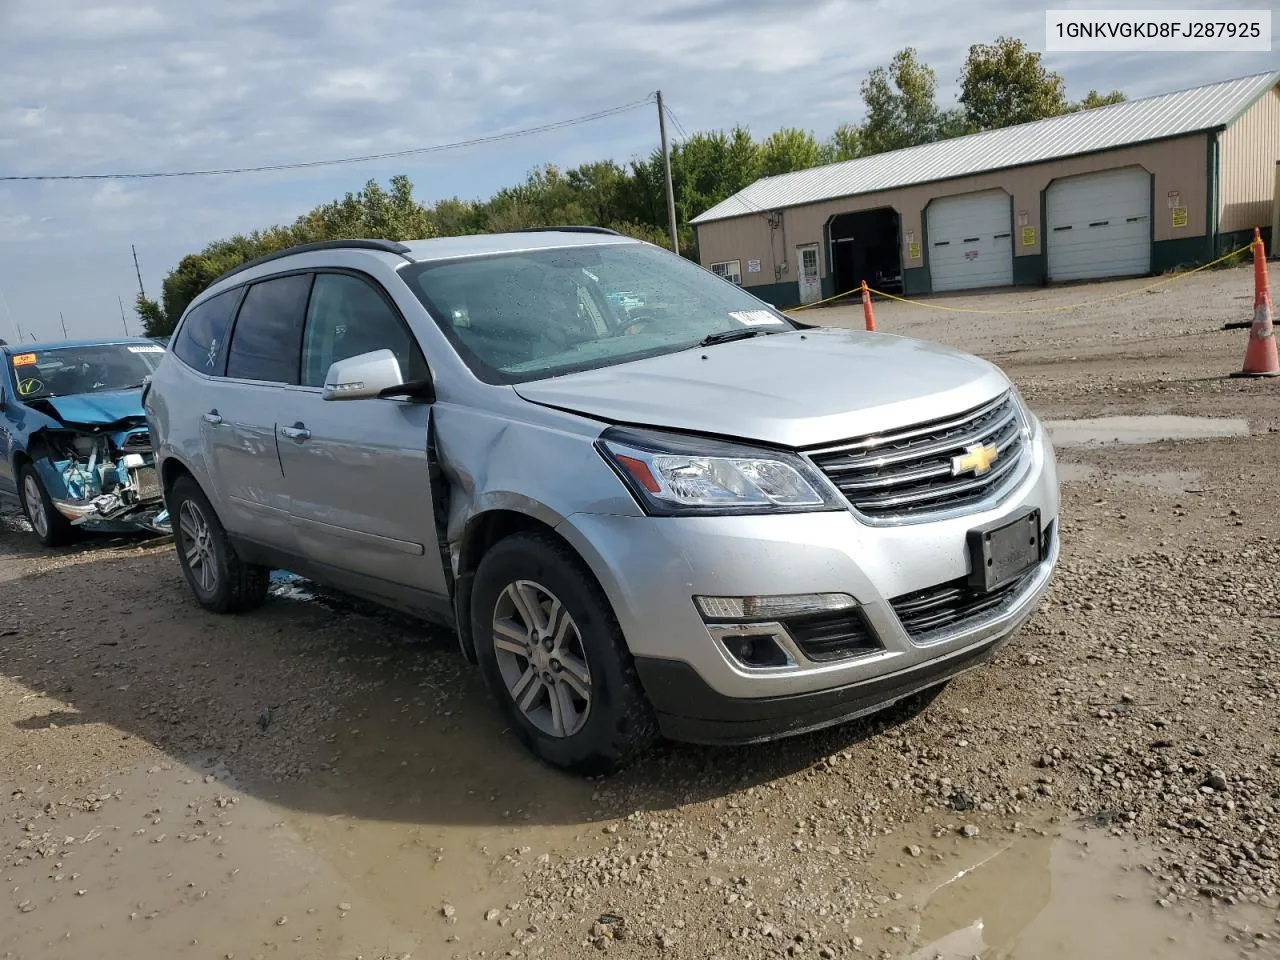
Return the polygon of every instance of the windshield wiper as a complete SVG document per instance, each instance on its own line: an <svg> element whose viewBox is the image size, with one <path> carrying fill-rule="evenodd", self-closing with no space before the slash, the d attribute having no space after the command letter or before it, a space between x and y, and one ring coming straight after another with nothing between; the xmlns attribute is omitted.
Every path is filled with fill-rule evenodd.
<svg viewBox="0 0 1280 960"><path fill-rule="evenodd" d="M700 341L699 346L706 346L750 338L760 335L765 332L757 329L743 329L739 328L715 332L707 335Z"/></svg>

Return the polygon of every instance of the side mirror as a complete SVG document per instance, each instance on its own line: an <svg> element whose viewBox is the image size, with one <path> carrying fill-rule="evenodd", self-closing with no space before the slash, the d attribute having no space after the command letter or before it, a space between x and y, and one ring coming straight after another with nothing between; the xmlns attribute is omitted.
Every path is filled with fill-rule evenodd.
<svg viewBox="0 0 1280 960"><path fill-rule="evenodd" d="M381 349L338 361L330 367L323 387L322 400L349 400L383 398L402 396L433 401L434 392L430 381L404 382L399 363L391 349Z"/></svg>

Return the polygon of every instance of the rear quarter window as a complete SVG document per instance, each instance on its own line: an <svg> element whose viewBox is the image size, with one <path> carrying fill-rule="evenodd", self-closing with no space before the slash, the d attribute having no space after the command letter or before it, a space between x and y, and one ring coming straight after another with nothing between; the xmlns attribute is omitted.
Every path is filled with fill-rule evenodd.
<svg viewBox="0 0 1280 960"><path fill-rule="evenodd" d="M186 365L204 374L214 376L221 375L227 335L240 292L236 290L220 294L205 301L190 311L170 349Z"/></svg>

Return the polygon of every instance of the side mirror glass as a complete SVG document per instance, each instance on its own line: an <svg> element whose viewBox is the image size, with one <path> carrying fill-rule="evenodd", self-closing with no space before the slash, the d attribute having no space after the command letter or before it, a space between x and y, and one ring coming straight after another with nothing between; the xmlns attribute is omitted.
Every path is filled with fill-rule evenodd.
<svg viewBox="0 0 1280 960"><path fill-rule="evenodd" d="M349 400L379 398L387 391L400 387L403 382L401 369L394 353L388 349L382 349L341 360L331 366L326 377L322 394L323 400Z"/></svg>

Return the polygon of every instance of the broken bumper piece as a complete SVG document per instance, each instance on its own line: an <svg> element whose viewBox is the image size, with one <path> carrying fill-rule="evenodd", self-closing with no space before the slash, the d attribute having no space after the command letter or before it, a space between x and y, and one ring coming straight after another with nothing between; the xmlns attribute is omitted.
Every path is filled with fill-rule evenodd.
<svg viewBox="0 0 1280 960"><path fill-rule="evenodd" d="M162 501L146 503L126 503L116 494L105 494L88 501L75 501L55 500L53 506L74 525L89 529L119 531L138 530L167 534L172 532L168 512Z"/></svg>

